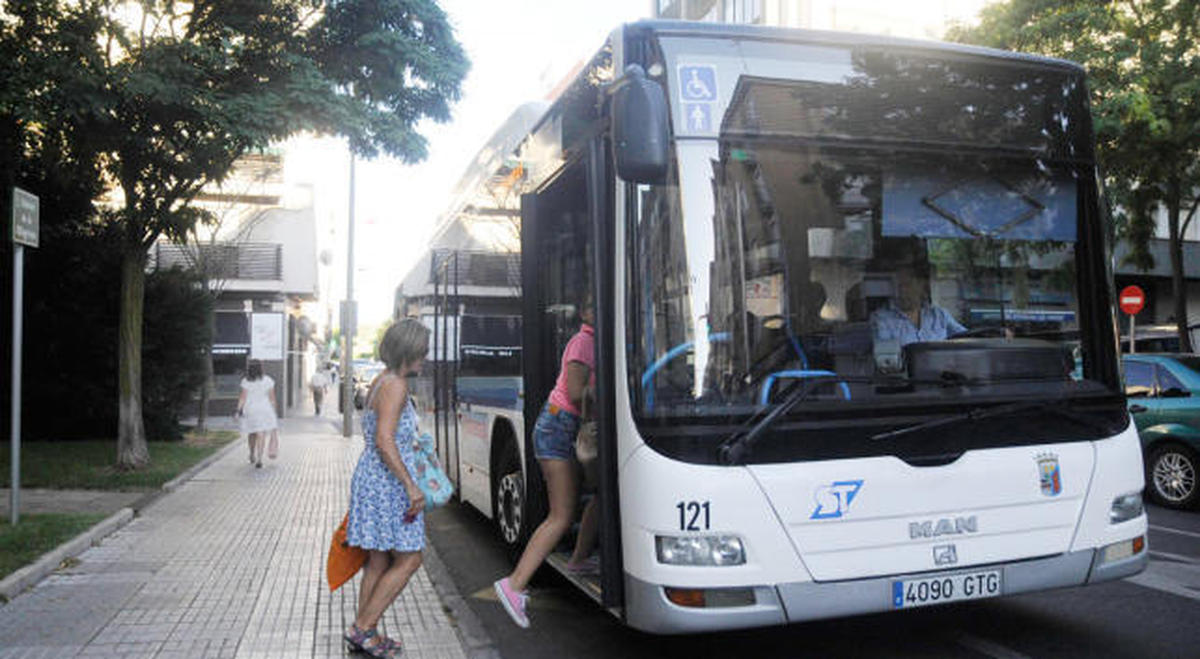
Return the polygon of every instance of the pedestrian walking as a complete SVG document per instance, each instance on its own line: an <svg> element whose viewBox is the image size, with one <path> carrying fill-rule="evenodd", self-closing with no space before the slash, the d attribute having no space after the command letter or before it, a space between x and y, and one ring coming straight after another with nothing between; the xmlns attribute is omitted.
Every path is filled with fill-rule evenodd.
<svg viewBox="0 0 1200 659"><path fill-rule="evenodd" d="M241 382L241 391L239 397L237 411L241 421L241 430L246 435L249 448L249 459L257 468L261 468L265 441L267 433L277 433L276 401L273 378L264 374L260 360L250 360L246 376Z"/></svg>
<svg viewBox="0 0 1200 659"><path fill-rule="evenodd" d="M315 413L317 416L321 416L322 405L326 390L330 383L330 378L328 372L327 366L323 365L317 368L310 379L309 383L314 403Z"/></svg>
<svg viewBox="0 0 1200 659"><path fill-rule="evenodd" d="M400 643L379 633L376 627L383 613L397 598L421 564L425 540L424 517L425 497L414 479L418 420L407 377L420 371L428 348L429 330L416 319L404 319L393 324L386 330L377 348L377 355L387 368L371 382L361 420L365 445L352 477L346 544L368 550L368 554L359 591L357 614L351 626L343 633L349 649L375 657L396 657L401 651Z"/></svg>

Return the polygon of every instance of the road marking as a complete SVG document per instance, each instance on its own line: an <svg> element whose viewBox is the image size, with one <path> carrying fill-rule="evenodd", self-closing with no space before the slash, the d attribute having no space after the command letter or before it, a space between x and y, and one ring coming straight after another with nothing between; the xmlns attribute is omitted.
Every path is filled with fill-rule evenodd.
<svg viewBox="0 0 1200 659"><path fill-rule="evenodd" d="M1168 561L1152 561L1144 572L1125 579L1127 582L1195 600L1200 601L1200 568L1194 563L1180 563Z"/></svg>
<svg viewBox="0 0 1200 659"><path fill-rule="evenodd" d="M957 636L956 640L959 645L996 659L1030 659L1030 657L993 641L962 632Z"/></svg>
<svg viewBox="0 0 1200 659"><path fill-rule="evenodd" d="M1184 555L1153 550L1148 553L1153 558L1160 558L1166 560L1185 563L1195 565L1200 565L1200 559Z"/></svg>
<svg viewBox="0 0 1200 659"><path fill-rule="evenodd" d="M1149 525L1149 529L1157 531L1181 535L1200 539L1200 533L1167 527L1154 525Z"/></svg>

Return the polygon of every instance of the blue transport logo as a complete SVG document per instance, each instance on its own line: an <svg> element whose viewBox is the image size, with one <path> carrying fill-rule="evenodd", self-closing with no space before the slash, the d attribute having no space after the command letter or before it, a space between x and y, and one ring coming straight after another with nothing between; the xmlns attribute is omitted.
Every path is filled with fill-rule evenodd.
<svg viewBox="0 0 1200 659"><path fill-rule="evenodd" d="M864 480L848 480L846 481L836 481L828 485L819 487L814 493L814 498L816 505L809 519L830 519L843 517L848 511L850 506L863 484Z"/></svg>

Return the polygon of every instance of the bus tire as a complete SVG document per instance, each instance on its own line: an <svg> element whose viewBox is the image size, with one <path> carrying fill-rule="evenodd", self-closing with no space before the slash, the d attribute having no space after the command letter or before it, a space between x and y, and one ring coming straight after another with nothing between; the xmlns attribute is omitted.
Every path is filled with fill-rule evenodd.
<svg viewBox="0 0 1200 659"><path fill-rule="evenodd" d="M511 555L517 556L531 534L528 499L526 493L526 483L517 447L511 431L498 430L492 444L497 447L497 452L493 457L495 467L492 479L492 509L497 534Z"/></svg>
<svg viewBox="0 0 1200 659"><path fill-rule="evenodd" d="M1147 491L1151 500L1155 503L1167 507L1178 509L1193 509L1200 503L1200 484L1197 479L1200 462L1196 452L1183 444L1168 443L1156 446L1151 451L1145 467Z"/></svg>

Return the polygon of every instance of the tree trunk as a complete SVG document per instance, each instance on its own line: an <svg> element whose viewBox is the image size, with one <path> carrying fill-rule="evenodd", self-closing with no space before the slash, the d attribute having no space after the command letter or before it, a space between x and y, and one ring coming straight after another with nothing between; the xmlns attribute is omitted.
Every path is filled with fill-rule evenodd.
<svg viewBox="0 0 1200 659"><path fill-rule="evenodd" d="M1187 283L1184 276L1183 245L1180 223L1182 196L1182 185L1177 181L1172 181L1168 186L1168 196L1166 200L1168 213L1169 241L1173 303L1173 310L1181 352L1191 353L1193 349L1188 328L1187 301Z"/></svg>
<svg viewBox="0 0 1200 659"><path fill-rule="evenodd" d="M119 360L119 410L117 464L119 469L136 469L146 466L150 460L143 422L142 409L142 344L146 253L136 246L128 248L122 259L122 274L118 348Z"/></svg>

